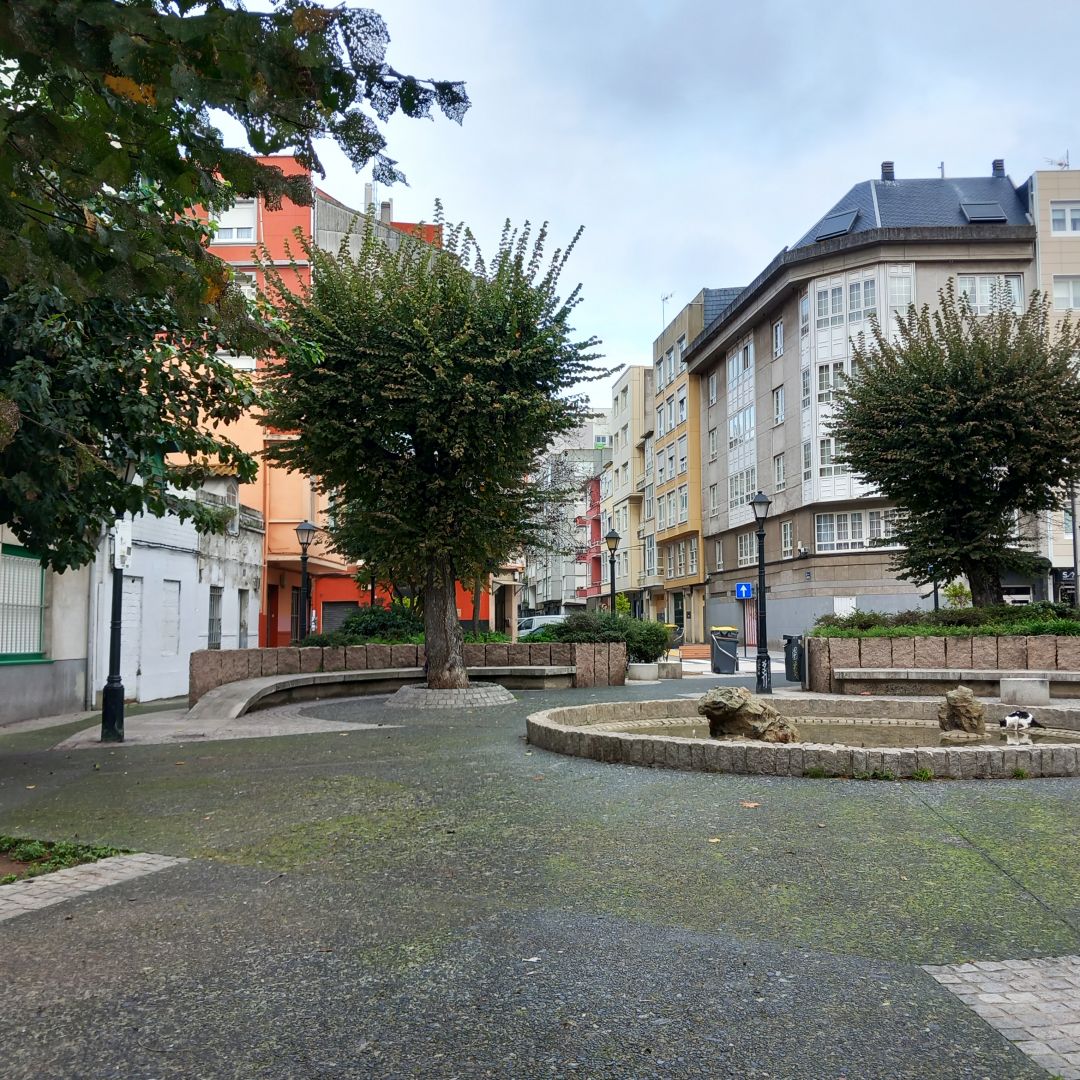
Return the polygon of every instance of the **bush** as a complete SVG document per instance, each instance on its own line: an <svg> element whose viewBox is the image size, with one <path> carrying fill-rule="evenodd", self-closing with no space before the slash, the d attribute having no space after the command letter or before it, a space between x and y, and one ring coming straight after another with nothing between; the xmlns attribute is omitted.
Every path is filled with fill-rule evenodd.
<svg viewBox="0 0 1080 1080"><path fill-rule="evenodd" d="M350 644L358 644L377 638L392 640L402 640L423 633L423 622L414 609L408 608L401 605L394 605L389 608L377 605L368 607L362 607L348 616L339 631L350 639Z"/></svg>
<svg viewBox="0 0 1080 1080"><path fill-rule="evenodd" d="M874 637L979 635L1080 635L1080 621L1074 608L1065 604L1041 602L1027 605L998 605L987 607L947 608L936 611L912 610L892 614L858 610L846 616L824 615L817 619L811 635L830 637Z"/></svg>
<svg viewBox="0 0 1080 1080"><path fill-rule="evenodd" d="M601 611L588 611L571 614L563 623L549 624L521 639L532 642L600 643L621 642L626 644L628 662L643 663L655 663L668 649L668 630L664 624Z"/></svg>

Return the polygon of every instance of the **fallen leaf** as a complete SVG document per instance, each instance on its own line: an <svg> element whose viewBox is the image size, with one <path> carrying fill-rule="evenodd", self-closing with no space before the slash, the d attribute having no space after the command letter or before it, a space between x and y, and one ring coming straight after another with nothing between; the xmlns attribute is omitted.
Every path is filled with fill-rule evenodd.
<svg viewBox="0 0 1080 1080"><path fill-rule="evenodd" d="M722 837L712 837L707 840L708 843L714 844L722 842Z"/></svg>
<svg viewBox="0 0 1080 1080"><path fill-rule="evenodd" d="M186 761L178 761L174 763L177 766L182 766L186 765Z"/></svg>
<svg viewBox="0 0 1080 1080"><path fill-rule="evenodd" d="M826 823L822 822L820 822L816 824L818 828L826 828Z"/></svg>
<svg viewBox="0 0 1080 1080"><path fill-rule="evenodd" d="M740 804L743 808L756 808L762 805L758 802L750 801L743 800Z"/></svg>
<svg viewBox="0 0 1080 1080"><path fill-rule="evenodd" d="M532 777L533 781L541 781L544 779L543 775L537 775Z"/></svg>
<svg viewBox="0 0 1080 1080"><path fill-rule="evenodd" d="M26 785L26 789L28 790L32 790L36 788L36 785Z"/></svg>
<svg viewBox="0 0 1080 1080"><path fill-rule="evenodd" d="M528 963L539 963L541 959L538 955L530 958L524 958L521 962Z"/></svg>

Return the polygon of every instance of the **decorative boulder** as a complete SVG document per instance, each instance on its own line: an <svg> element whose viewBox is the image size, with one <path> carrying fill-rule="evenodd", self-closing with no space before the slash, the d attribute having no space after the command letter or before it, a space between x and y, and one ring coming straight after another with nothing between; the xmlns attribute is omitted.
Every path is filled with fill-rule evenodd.
<svg viewBox="0 0 1080 1080"><path fill-rule="evenodd" d="M938 717L940 727L943 732L958 731L981 735L985 734L985 710L983 705L978 702L970 689L961 685L954 690L946 692L945 703L939 706Z"/></svg>
<svg viewBox="0 0 1080 1080"><path fill-rule="evenodd" d="M709 691L698 700L697 712L708 719L710 738L743 738L774 743L786 743L800 741L796 727L769 704L742 687L717 687Z"/></svg>

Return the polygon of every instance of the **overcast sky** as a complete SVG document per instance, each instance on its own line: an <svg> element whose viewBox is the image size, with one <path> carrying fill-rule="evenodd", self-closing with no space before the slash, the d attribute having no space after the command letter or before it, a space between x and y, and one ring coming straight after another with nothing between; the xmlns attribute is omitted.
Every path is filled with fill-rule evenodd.
<svg viewBox="0 0 1080 1080"><path fill-rule="evenodd" d="M760 0L752 4L627 0L400 0L380 7L392 37L387 59L401 72L465 81L473 104L460 127L439 116L433 122L396 119L387 126L390 155L397 158L410 184L382 190L400 220L430 218L435 197L443 199L448 220L465 220L491 249L504 219L550 222L554 241L565 244L580 224L586 231L563 280L567 290L580 280L585 297L575 320L582 336L599 335L608 364L650 363L652 342L663 327L661 296L670 293L668 320L702 288L745 284L858 181L879 176L881 159L895 159L897 177L947 176L989 175L992 159L1000 156L1017 184L1070 149L1080 168L1073 6L1060 2L958 4L938 2L798 4ZM326 188L348 204L362 206L364 181L333 146L325 150ZM588 390L596 405L610 404L607 379Z"/></svg>

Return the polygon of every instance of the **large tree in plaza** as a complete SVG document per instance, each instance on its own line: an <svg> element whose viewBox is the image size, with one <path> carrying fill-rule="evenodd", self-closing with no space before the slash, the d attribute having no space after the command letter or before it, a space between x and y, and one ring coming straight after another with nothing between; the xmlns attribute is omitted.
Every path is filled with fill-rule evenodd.
<svg viewBox="0 0 1080 1080"><path fill-rule="evenodd" d="M941 293L937 310L911 308L899 320L895 337L875 322L870 338L855 342L852 376L842 390L831 428L848 466L901 508L893 541L902 545L893 562L901 577L920 583L966 575L976 606L1002 602L1002 574L1046 572L1045 560L1024 545L1018 533L1018 518L1060 507L1064 491L1080 481L1080 380L1076 367L1080 349L1080 328L1071 319L1055 320L1046 297L1034 293L1025 310L1017 312L1008 293L1003 290L990 314L976 315L950 283Z"/></svg>
<svg viewBox="0 0 1080 1080"><path fill-rule="evenodd" d="M277 299L299 345L267 378L268 424L297 436L272 447L272 460L316 476L334 503L333 544L345 556L362 560L381 577L420 583L430 687L453 688L468 686L455 598L455 581L470 582L524 547L546 542L543 506L551 493L528 481L550 441L579 425L589 415L586 401L569 393L574 385L593 377L594 339L576 340L569 320L580 296L577 288L561 299L557 282L574 245L545 257L546 231L504 229L495 257L485 263L470 232L462 227L446 229L441 248L405 237L397 251L382 241L371 224L335 255L304 246L304 257L311 261L313 284L302 296L279 284Z"/></svg>
<svg viewBox="0 0 1080 1080"><path fill-rule="evenodd" d="M424 80L397 72L386 62L387 28L374 12L345 5L328 8L315 0L278 0L269 11L248 11L238 0L0 0L0 475L0 521L57 569L89 560L102 522L128 511L171 509L209 529L215 521L194 501L175 494L202 481L200 463L224 461L248 478L255 464L219 431L252 403L254 392L248 378L217 357L222 351L254 352L281 344L267 320L254 317L222 262L208 253L206 216L226 209L237 197L260 197L272 209L286 196L302 205L312 202L311 182L259 163L254 156L287 150L318 173L317 139L334 139L357 168L373 163L376 180L399 179L378 124L399 110L412 117L428 116L434 105L458 121L469 104L461 83ZM123 481L124 465L168 449L183 451L193 465L160 464L152 482L136 488ZM241 125L251 149L230 148L215 125L212 109Z"/></svg>

